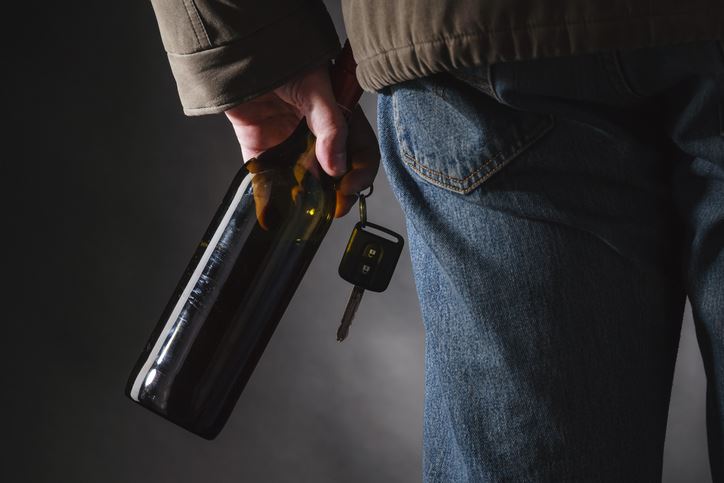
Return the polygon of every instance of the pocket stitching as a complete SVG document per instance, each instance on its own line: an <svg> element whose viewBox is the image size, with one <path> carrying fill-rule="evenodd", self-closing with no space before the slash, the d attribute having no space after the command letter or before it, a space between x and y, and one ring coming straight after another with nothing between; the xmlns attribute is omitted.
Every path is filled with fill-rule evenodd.
<svg viewBox="0 0 724 483"><path fill-rule="evenodd" d="M471 192L526 150L552 129L555 123L553 116L548 116L533 130L533 134L522 141L519 146L515 147L512 153L503 159L499 159L503 153L500 153L486 161L477 169L464 178L457 178L431 168L420 162L405 150L397 132L398 141L400 145L403 156L403 162L408 166L416 173L430 183L440 187L448 189L457 193L466 194ZM492 168L479 178L475 180L467 187L461 187L450 183L446 183L445 180L453 180L463 183L467 180L477 175L485 168L496 162ZM437 175L443 180L434 177L426 173L426 171ZM395 118L397 118L397 113L395 108Z"/></svg>

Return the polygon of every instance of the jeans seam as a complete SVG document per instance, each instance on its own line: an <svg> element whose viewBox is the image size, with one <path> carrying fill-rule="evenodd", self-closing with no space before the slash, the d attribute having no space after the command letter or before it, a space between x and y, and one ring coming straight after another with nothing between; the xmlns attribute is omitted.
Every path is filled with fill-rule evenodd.
<svg viewBox="0 0 724 483"><path fill-rule="evenodd" d="M406 151L401 144L402 159L405 164L426 181L436 186L461 194L469 194L534 144L552 129L555 124L554 116L548 116L531 132L535 133L525 139L515 148L511 154L501 159L501 153L485 161L480 167L464 178L456 178L428 167ZM474 180L468 187L461 187L457 185L445 182L446 180L463 182L475 176L491 164L492 168L482 176ZM443 179L432 177L429 173L433 173Z"/></svg>
<svg viewBox="0 0 724 483"><path fill-rule="evenodd" d="M400 151L404 155L406 148L403 140L400 134L400 127L399 110L397 96L395 92L394 86L392 86L393 89L390 94L391 95L393 119L395 134Z"/></svg>
<svg viewBox="0 0 724 483"><path fill-rule="evenodd" d="M412 151L400 134L401 129L397 99L393 91L392 96L392 104L393 118L395 129L395 133L402 155L413 160L419 165L423 166L425 165L418 161L412 153ZM427 169L448 179L453 180L463 181L469 178L471 176L467 176L464 178L455 178L440 172L427 168ZM486 164L492 160L502 155L501 151L490 156L490 160ZM526 139L521 142L525 143ZM478 168L475 172L479 171Z"/></svg>

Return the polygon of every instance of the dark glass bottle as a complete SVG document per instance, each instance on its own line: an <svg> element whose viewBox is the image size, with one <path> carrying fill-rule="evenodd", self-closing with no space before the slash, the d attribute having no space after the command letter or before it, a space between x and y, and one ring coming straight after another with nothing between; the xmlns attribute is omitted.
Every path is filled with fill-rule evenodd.
<svg viewBox="0 0 724 483"><path fill-rule="evenodd" d="M207 439L213 439L223 427L333 220L336 204L335 181L321 169L314 153L314 138L303 120L287 140L246 163L237 174L129 378L126 393L133 400L171 421ZM347 43L332 69L332 82L338 102L347 111L356 104L362 92L354 77L354 61Z"/></svg>

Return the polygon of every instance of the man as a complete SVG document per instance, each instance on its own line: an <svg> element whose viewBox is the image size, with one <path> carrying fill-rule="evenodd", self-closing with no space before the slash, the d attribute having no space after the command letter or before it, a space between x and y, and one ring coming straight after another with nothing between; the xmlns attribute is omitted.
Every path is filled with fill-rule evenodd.
<svg viewBox="0 0 724 483"><path fill-rule="evenodd" d="M358 64L358 78L365 89L379 92L378 125L385 169L406 216L413 267L426 330L426 379L424 473L425 481L660 481L667 411L685 296L690 298L707 378L707 421L710 460L714 481L724 480L724 3L715 0L663 1L625 0L544 1L462 0L343 0L345 23ZM284 139L303 115L316 135L318 162L332 176L342 176L337 215L344 215L377 172L378 156L372 131L359 113L347 127L332 95L325 65L340 46L322 2L293 0L152 1L186 114L227 113L246 159Z"/></svg>

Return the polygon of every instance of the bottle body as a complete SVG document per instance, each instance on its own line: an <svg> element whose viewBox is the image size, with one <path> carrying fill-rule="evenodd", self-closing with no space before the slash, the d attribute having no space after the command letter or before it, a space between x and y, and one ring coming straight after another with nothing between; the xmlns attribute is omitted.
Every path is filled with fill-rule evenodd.
<svg viewBox="0 0 724 483"><path fill-rule="evenodd" d="M336 196L332 179L321 170L314 154L314 140L303 119L292 136L283 143L247 163L238 173L130 376L126 391L130 398L175 423L207 439L213 439L223 427L328 229L334 216Z"/></svg>

